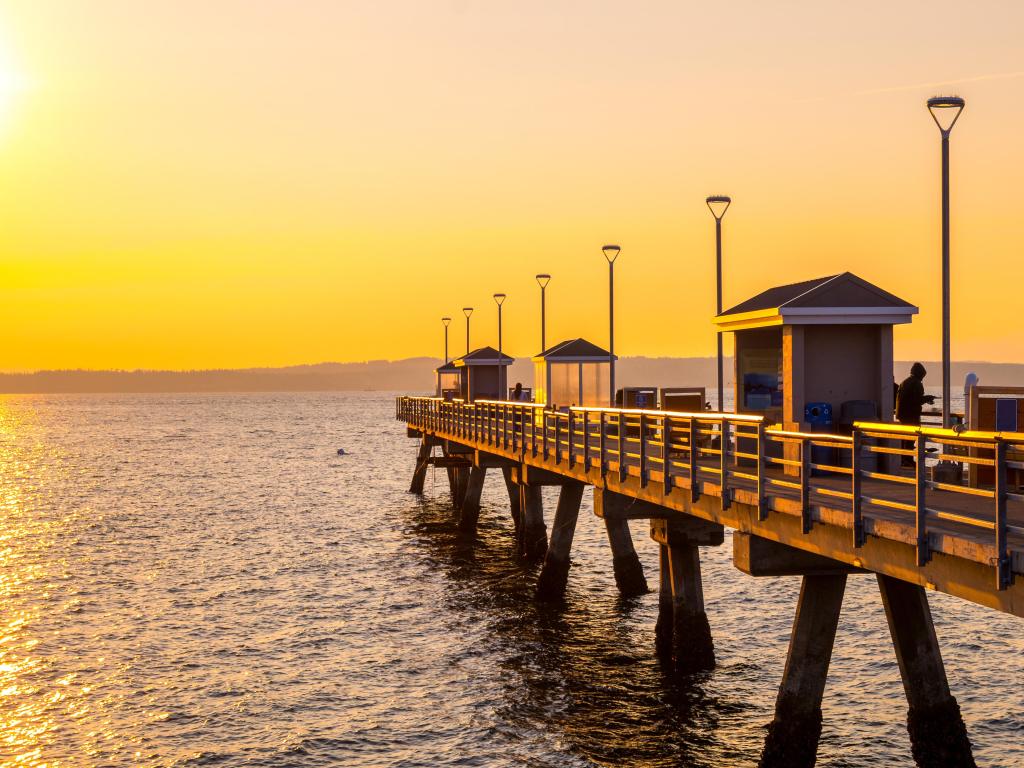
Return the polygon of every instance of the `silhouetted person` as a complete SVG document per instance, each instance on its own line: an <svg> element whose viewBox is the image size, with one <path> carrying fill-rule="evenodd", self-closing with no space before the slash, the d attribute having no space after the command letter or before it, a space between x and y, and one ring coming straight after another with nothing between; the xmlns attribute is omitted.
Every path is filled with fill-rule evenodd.
<svg viewBox="0 0 1024 768"><path fill-rule="evenodd" d="M934 396L925 394L923 380L927 373L925 367L919 362L915 362L911 368L910 375L898 387L896 399L896 420L901 424L920 427L923 403L934 403ZM901 462L902 466L914 466L914 462L910 457L904 456ZM904 442L904 448L913 448L913 442Z"/></svg>
<svg viewBox="0 0 1024 768"><path fill-rule="evenodd" d="M521 383L517 382L514 388L511 399L518 402L524 400L523 388Z"/></svg>

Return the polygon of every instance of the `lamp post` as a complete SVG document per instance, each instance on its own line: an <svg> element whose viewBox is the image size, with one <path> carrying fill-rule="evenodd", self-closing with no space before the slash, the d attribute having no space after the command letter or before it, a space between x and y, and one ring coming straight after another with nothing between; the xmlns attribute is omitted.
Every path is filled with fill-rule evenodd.
<svg viewBox="0 0 1024 768"><path fill-rule="evenodd" d="M541 352L546 351L546 288L551 278L551 274L537 274L536 279L541 289Z"/></svg>
<svg viewBox="0 0 1024 768"><path fill-rule="evenodd" d="M715 219L716 237L716 315L721 315L723 309L722 300L722 219L731 203L731 198L727 196L708 196L705 202ZM724 412L723 361L723 337L720 329L717 333L717 407L719 412Z"/></svg>
<svg viewBox="0 0 1024 768"><path fill-rule="evenodd" d="M943 427L948 429L951 425L950 402L950 311L949 202L949 136L965 105L964 99L952 95L952 97L935 97L927 100L927 107L940 131L941 139L942 190L941 195L942 233L942 419Z"/></svg>
<svg viewBox="0 0 1024 768"><path fill-rule="evenodd" d="M464 307L463 311L466 318L466 354L470 353L470 317L473 312L473 307Z"/></svg>
<svg viewBox="0 0 1024 768"><path fill-rule="evenodd" d="M449 361L448 332L448 329L452 319L451 317L443 317L441 320L444 327L445 345L444 362L446 365Z"/></svg>
<svg viewBox="0 0 1024 768"><path fill-rule="evenodd" d="M615 406L615 365L614 342L614 263L620 252L620 245L608 244L601 248L608 262L609 268L609 366L610 405Z"/></svg>
<svg viewBox="0 0 1024 768"><path fill-rule="evenodd" d="M502 305L506 298L506 294L502 293L495 293L493 296L498 308L498 341L499 363L502 356Z"/></svg>

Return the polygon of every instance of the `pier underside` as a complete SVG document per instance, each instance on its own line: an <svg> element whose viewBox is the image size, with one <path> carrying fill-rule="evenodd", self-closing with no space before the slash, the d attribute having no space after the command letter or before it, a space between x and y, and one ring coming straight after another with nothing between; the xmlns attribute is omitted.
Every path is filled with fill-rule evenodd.
<svg viewBox="0 0 1024 768"><path fill-rule="evenodd" d="M594 509L607 528L617 586L624 595L643 594L648 588L629 530L630 521L646 520L659 550L659 612L654 641L658 655L676 675L685 676L715 668L713 621L705 611L699 547L722 545L725 527L733 529L734 565L746 574L758 577L800 576L802 580L787 660L760 764L765 768L814 766L821 727L821 705L847 577L874 574L880 587L879 610L885 612L908 701L908 729L916 762L921 766L973 766L970 745L956 700L950 692L927 601L927 590L939 591L1014 615L1024 615L1024 582L1011 576L1023 572L1024 537L1012 533L1009 543L1011 579L1002 587L994 576L997 553L989 532L956 520L957 513L983 520L986 513L967 496L947 494L941 498L943 515L930 521L923 537L914 513L865 501L859 536L854 537L854 511L841 494L849 485L849 477L821 475L801 489L774 486L766 493L764 480L730 475L723 500L719 460L703 458L692 463L691 477L665 473L649 465L663 460L654 449L647 456L628 456L622 464L606 456L595 438L568 450L538 450L498 440L472 441L442 430L409 431L427 446L442 445L445 457L461 457L465 465L448 468L466 479L452 481L453 505L460 510L460 528L473 532L486 470L501 471L507 487L520 556L543 563L536 590L537 600L561 601L568 580L571 548L584 487L594 485ZM913 505L915 487L864 480L864 497ZM559 500L548 530L540 491L544 486L559 486ZM1006 507L1007 520L1024 526L1024 505L1012 500ZM788 477L783 468L766 468L766 475L785 481ZM430 447L418 457L417 469L430 463Z"/></svg>

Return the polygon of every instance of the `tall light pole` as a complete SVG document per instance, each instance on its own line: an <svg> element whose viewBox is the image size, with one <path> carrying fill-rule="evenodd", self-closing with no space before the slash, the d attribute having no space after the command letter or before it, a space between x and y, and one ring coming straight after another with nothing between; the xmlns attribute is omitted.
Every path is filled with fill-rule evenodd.
<svg viewBox="0 0 1024 768"><path fill-rule="evenodd" d="M470 353L470 317L473 312L473 307L464 307L463 311L466 318L466 354Z"/></svg>
<svg viewBox="0 0 1024 768"><path fill-rule="evenodd" d="M498 308L498 341L499 363L502 356L502 305L506 298L506 294L502 293L495 293L493 296Z"/></svg>
<svg viewBox="0 0 1024 768"><path fill-rule="evenodd" d="M952 95L952 97L935 97L927 100L927 107L940 131L941 137L942 190L941 195L942 227L942 420L944 429L951 427L950 400L950 315L949 196L949 135L965 105L964 99Z"/></svg>
<svg viewBox="0 0 1024 768"><path fill-rule="evenodd" d="M444 347L445 351L444 362L446 365L449 361L448 331L448 329L452 319L451 317L443 317L441 320L444 327L445 346Z"/></svg>
<svg viewBox="0 0 1024 768"><path fill-rule="evenodd" d="M716 235L716 284L717 288L716 309L716 315L721 315L723 310L722 293L722 219L731 203L731 198L727 196L708 196L705 202L715 219ZM719 412L724 412L723 361L723 337L720 329L717 333L717 407Z"/></svg>
<svg viewBox="0 0 1024 768"><path fill-rule="evenodd" d="M551 274L537 274L536 279L541 289L541 352L546 351L546 288L551 278Z"/></svg>
<svg viewBox="0 0 1024 768"><path fill-rule="evenodd" d="M601 248L608 262L609 268L609 366L610 405L615 406L615 365L614 342L614 263L621 250L619 245L609 244Z"/></svg>

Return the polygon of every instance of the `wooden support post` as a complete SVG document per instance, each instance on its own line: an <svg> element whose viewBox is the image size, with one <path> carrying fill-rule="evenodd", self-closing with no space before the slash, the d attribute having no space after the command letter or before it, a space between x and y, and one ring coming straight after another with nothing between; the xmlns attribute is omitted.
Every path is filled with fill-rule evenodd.
<svg viewBox="0 0 1024 768"><path fill-rule="evenodd" d="M432 445L426 436L424 436L419 449L416 465L409 492L418 495L422 495L425 478L432 450Z"/></svg>
<svg viewBox="0 0 1024 768"><path fill-rule="evenodd" d="M667 558L662 560L662 567L668 564L670 571L668 579L672 594L672 650L676 674L685 675L715 668L715 659L713 641L704 605L698 545L682 538L667 545Z"/></svg>
<svg viewBox="0 0 1024 768"><path fill-rule="evenodd" d="M511 515L517 536L517 538L521 527L521 502L520 493L518 485L513 477L513 471L511 467L507 466L501 468L509 499Z"/></svg>
<svg viewBox="0 0 1024 768"><path fill-rule="evenodd" d="M641 564L633 543L628 524L625 519L610 518L606 517L605 524L613 556L613 568L616 584L621 594L625 596L634 596L648 593L648 588Z"/></svg>
<svg viewBox="0 0 1024 768"><path fill-rule="evenodd" d="M542 486L528 483L519 483L520 495L521 523L520 532L520 554L530 560L542 560L545 556L547 549L547 533L543 515Z"/></svg>
<svg viewBox="0 0 1024 768"><path fill-rule="evenodd" d="M537 600L553 602L560 601L564 596L570 565L570 554L585 484L578 482L561 485L558 502L543 567L538 580L536 594Z"/></svg>
<svg viewBox="0 0 1024 768"><path fill-rule="evenodd" d="M846 582L846 575L808 575L803 578L785 669L776 704L774 718L769 726L765 744L758 768L812 768L815 762L822 721L821 704Z"/></svg>
<svg viewBox="0 0 1024 768"><path fill-rule="evenodd" d="M924 587L878 574L878 583L909 707L907 722L914 759L920 768L936 768L948 766L975 766L972 750L957 702L950 692Z"/></svg>
<svg viewBox="0 0 1024 768"><path fill-rule="evenodd" d="M469 469L466 493L462 500L459 528L463 533L475 533L480 510L480 500L487 470L485 466L476 465Z"/></svg>

